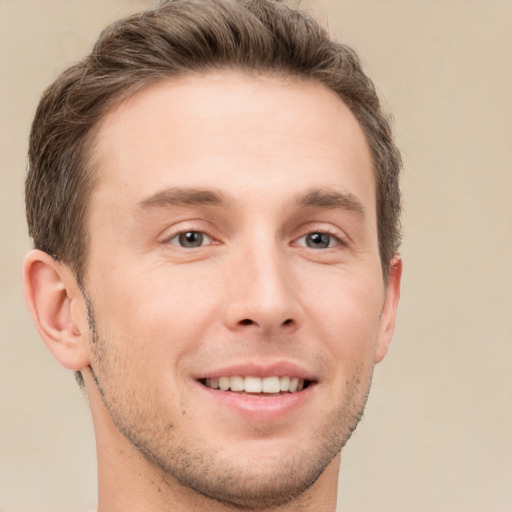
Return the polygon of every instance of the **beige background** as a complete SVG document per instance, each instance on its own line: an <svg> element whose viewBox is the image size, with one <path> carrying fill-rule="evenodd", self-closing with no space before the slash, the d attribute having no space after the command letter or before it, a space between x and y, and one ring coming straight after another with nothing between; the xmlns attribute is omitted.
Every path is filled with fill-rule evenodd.
<svg viewBox="0 0 512 512"><path fill-rule="evenodd" d="M343 454L339 507L345 512L512 512L512 54L512 2L508 0L310 0L310 7L344 40L358 48L385 101L394 114L396 130L405 160L404 187L405 194L404 245L405 273L397 333L387 359L377 368L374 387L363 421ZM0 0L0 225L2 241L0 287L0 512L82 512L95 503L95 452L89 411L70 374L56 365L38 337L23 304L20 273L23 255L30 245L25 226L22 197L28 129L41 91L61 70L86 52L106 23L151 1L89 0Z"/></svg>

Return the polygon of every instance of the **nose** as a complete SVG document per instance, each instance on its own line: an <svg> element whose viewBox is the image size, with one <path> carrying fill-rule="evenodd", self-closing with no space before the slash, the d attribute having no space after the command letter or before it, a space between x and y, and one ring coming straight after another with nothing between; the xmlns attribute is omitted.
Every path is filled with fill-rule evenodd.
<svg viewBox="0 0 512 512"><path fill-rule="evenodd" d="M256 330L265 335L275 334L281 331L289 332L295 330L301 322L301 309L298 297L298 284L291 264L284 251L280 251L277 247L268 244L263 248L261 243L259 247L252 247L237 255L228 271L226 300L224 312L224 321L230 330Z"/></svg>

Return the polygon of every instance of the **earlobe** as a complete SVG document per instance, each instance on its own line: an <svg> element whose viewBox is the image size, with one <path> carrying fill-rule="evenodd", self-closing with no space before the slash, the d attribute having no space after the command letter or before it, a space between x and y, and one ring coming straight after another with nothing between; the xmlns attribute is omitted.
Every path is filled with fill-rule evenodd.
<svg viewBox="0 0 512 512"><path fill-rule="evenodd" d="M381 316L381 320L378 344L375 356L375 363L379 363L385 356L394 332L396 316L400 294L400 290L402 271L402 257L397 253L390 262L389 269L389 275L386 288L386 294Z"/></svg>
<svg viewBox="0 0 512 512"><path fill-rule="evenodd" d="M35 249L27 254L24 262L23 277L26 302L39 333L46 345L60 364L71 370L81 370L89 365L88 345L87 312L84 298L73 274L67 266L57 261L45 252Z"/></svg>

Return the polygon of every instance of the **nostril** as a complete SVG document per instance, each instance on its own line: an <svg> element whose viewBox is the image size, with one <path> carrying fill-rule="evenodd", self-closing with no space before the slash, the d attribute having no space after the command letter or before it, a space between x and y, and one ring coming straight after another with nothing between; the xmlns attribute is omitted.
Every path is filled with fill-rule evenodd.
<svg viewBox="0 0 512 512"><path fill-rule="evenodd" d="M253 325L260 325L255 321L249 318L241 319L238 323L238 325L246 326ZM294 320L290 318L282 322L281 326L289 326L293 324Z"/></svg>

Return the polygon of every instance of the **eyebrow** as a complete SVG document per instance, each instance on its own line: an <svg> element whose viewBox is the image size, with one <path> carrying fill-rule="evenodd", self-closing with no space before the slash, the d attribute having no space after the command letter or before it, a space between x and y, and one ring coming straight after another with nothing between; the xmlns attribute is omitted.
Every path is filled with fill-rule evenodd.
<svg viewBox="0 0 512 512"><path fill-rule="evenodd" d="M220 206L227 207L229 202L223 193L217 190L211 189L189 188L170 188L158 192L151 196L139 202L137 206L137 210L150 210L156 208L168 206Z"/></svg>
<svg viewBox="0 0 512 512"><path fill-rule="evenodd" d="M366 210L361 201L353 194L330 189L312 189L297 197L297 204L306 208L315 208L338 209L350 211L358 214L364 217Z"/></svg>
<svg viewBox="0 0 512 512"><path fill-rule="evenodd" d="M158 192L151 196L139 202L137 206L137 210L145 211L163 207L176 206L207 206L228 207L233 202L220 191L215 189L187 188L169 188ZM302 194L296 196L294 203L303 208L314 208L337 209L351 211L364 216L366 209L358 198L353 194L330 189L311 189Z"/></svg>

